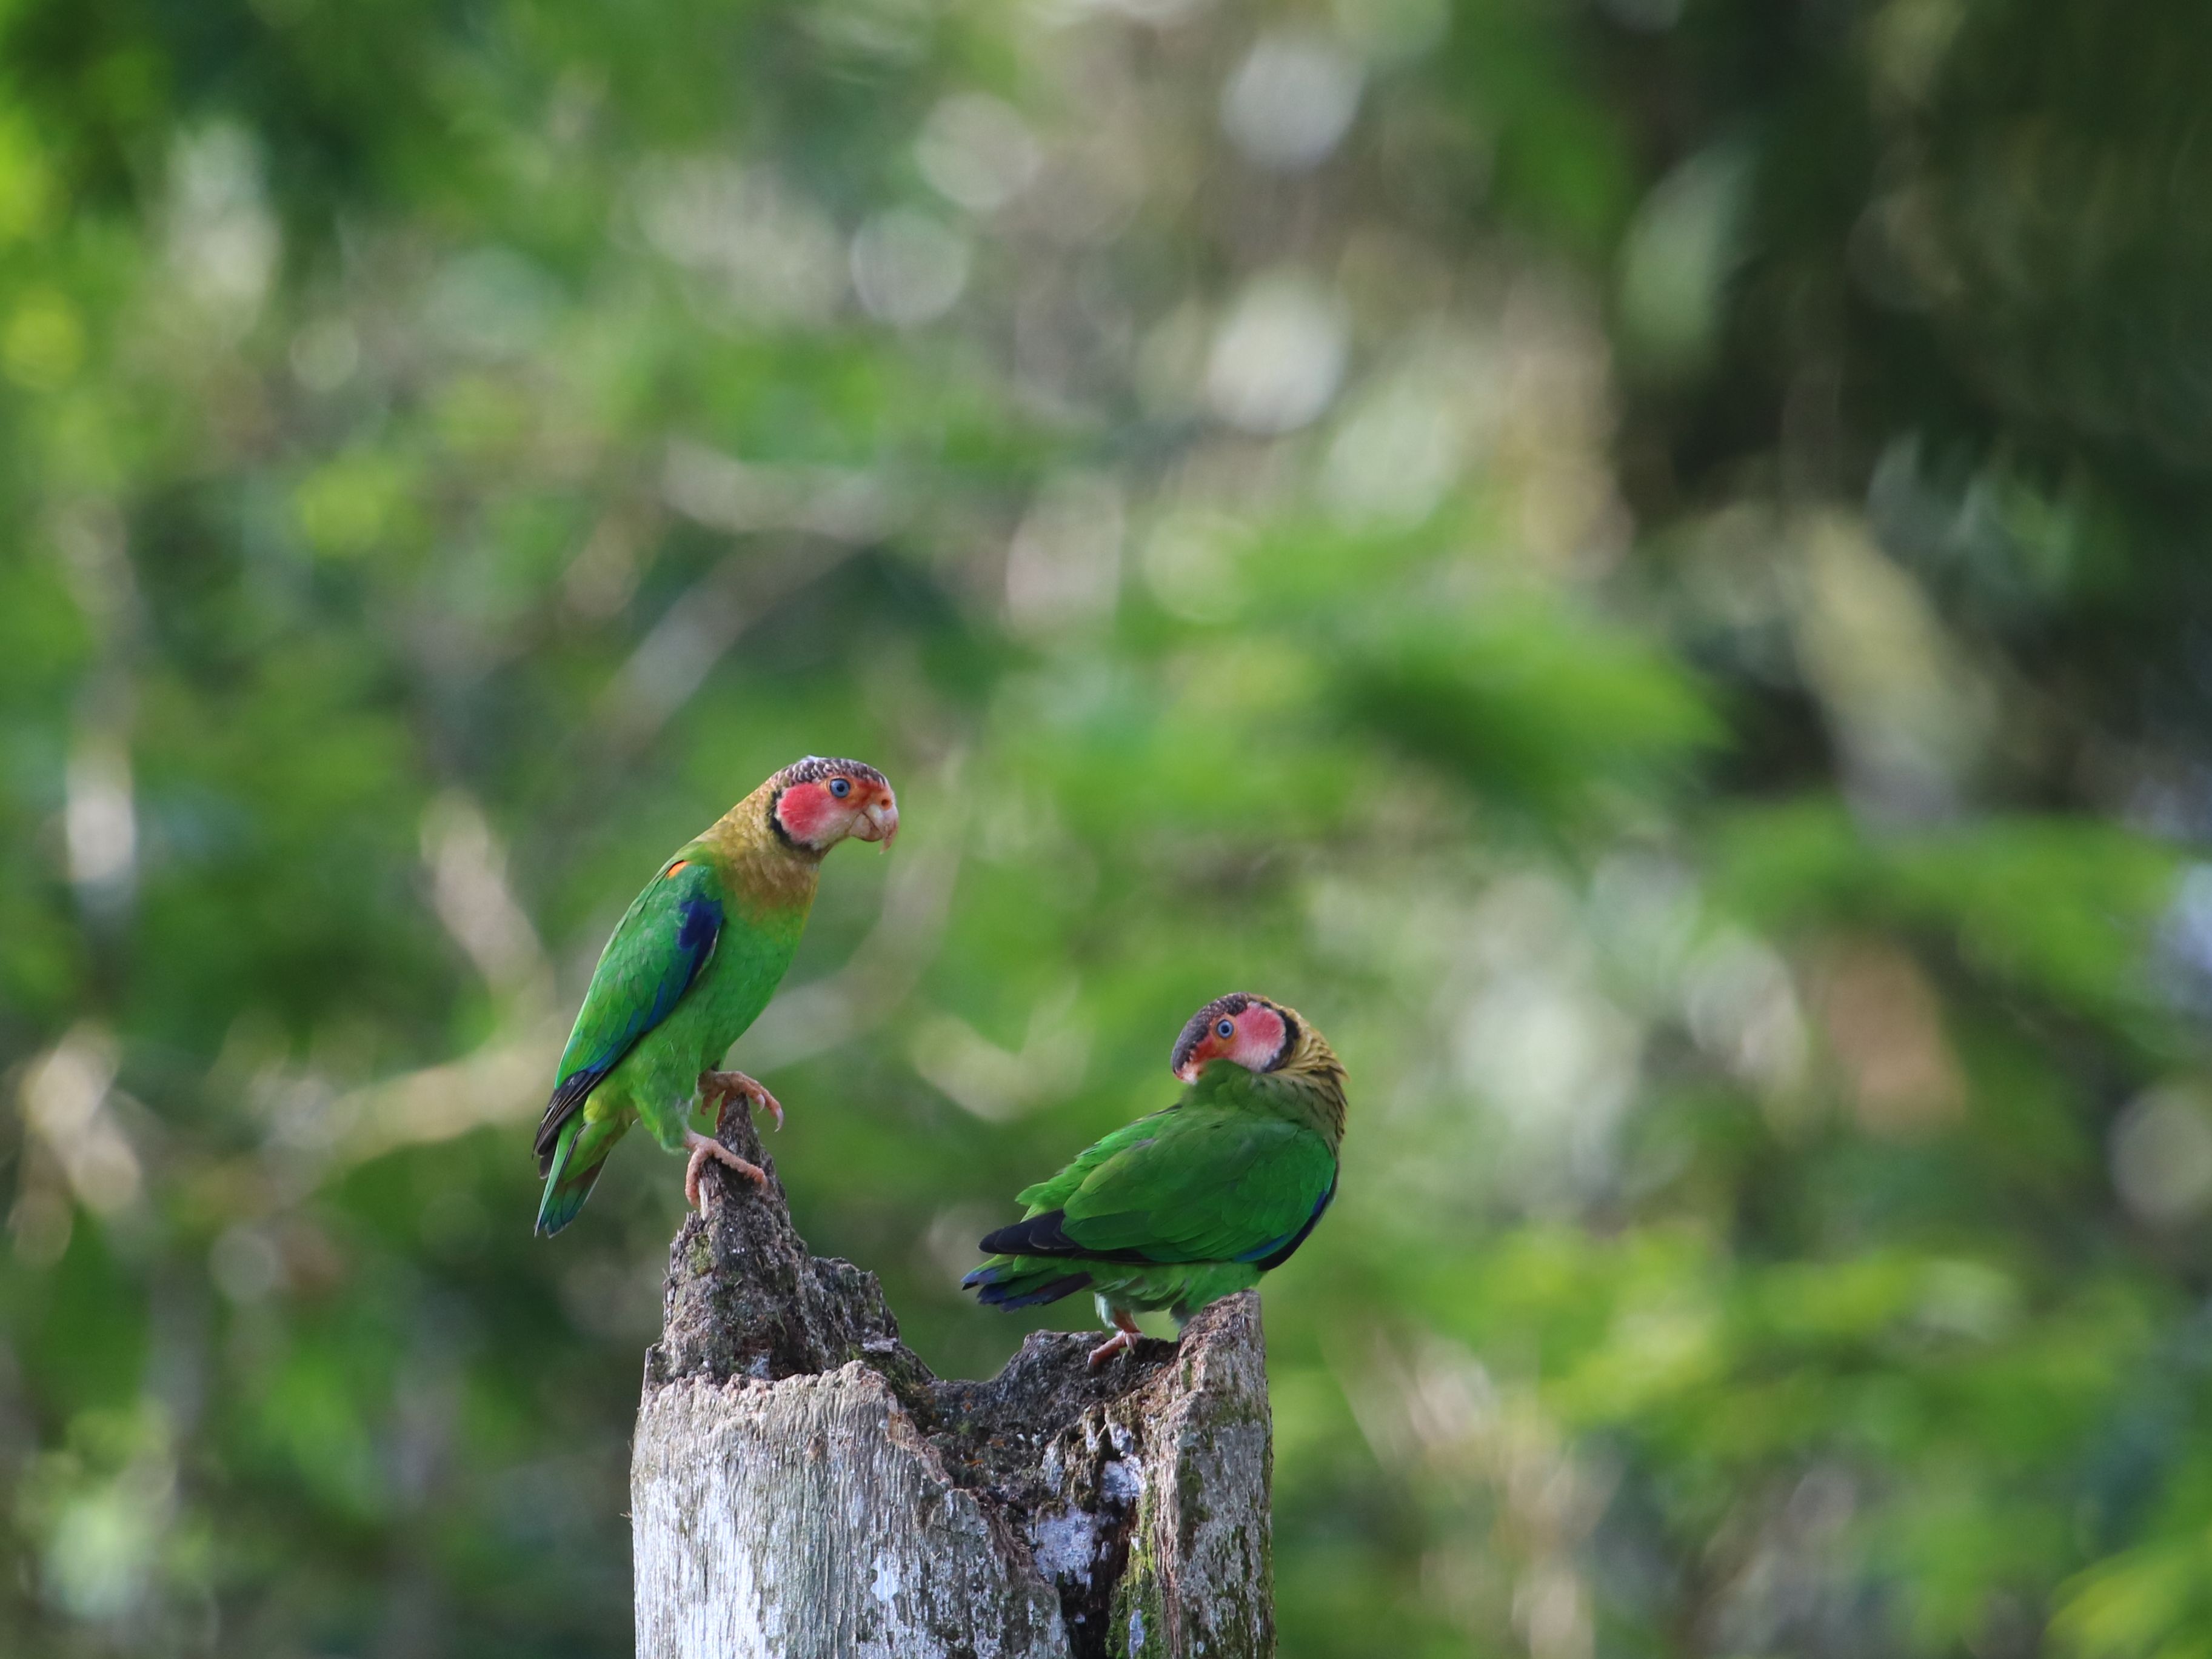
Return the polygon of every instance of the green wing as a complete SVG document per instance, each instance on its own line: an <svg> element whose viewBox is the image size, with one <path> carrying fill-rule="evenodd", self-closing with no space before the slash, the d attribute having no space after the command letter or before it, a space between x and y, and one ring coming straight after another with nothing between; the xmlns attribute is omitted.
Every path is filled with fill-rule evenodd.
<svg viewBox="0 0 2212 1659"><path fill-rule="evenodd" d="M1164 1116L1152 1134L1133 1141L1099 1163L1064 1203L1060 1231L1085 1255L1164 1263L1262 1260L1294 1243L1319 1216L1334 1193L1337 1160L1320 1135L1310 1127L1278 1117L1193 1104Z"/></svg>
<svg viewBox="0 0 2212 1659"><path fill-rule="evenodd" d="M1177 1106L1132 1123L1094 1145L1054 1176L1019 1194L1029 1216L982 1240L983 1249L1007 1255L1089 1257L1161 1264L1240 1261L1276 1266L1302 1240L1333 1198L1337 1169L1334 1155L1316 1131L1275 1115L1239 1105L1200 1085Z"/></svg>
<svg viewBox="0 0 2212 1659"><path fill-rule="evenodd" d="M604 949L569 1038L535 1144L543 1174L549 1170L562 1125L636 1042L669 1014L713 955L722 935L726 908L721 882L708 860L678 857L637 896Z"/></svg>
<svg viewBox="0 0 2212 1659"><path fill-rule="evenodd" d="M1060 1208L1079 1190L1085 1180L1103 1164L1136 1144L1157 1137L1160 1122L1181 1109L1176 1106L1150 1115L1109 1133L1085 1151L1054 1176L1023 1189L1016 1196L1016 1201L1027 1206L1030 1214Z"/></svg>

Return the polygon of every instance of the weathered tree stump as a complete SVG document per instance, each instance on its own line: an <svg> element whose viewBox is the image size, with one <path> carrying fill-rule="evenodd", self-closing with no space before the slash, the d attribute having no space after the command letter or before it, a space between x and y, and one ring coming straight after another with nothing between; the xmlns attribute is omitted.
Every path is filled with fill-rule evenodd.
<svg viewBox="0 0 2212 1659"><path fill-rule="evenodd" d="M638 1659L1024 1659L1161 1656L1255 1659L1273 1653L1270 1534L1271 1429L1258 1297L1249 1292L1214 1305L1190 1323L1179 1346L1150 1340L1093 1372L1085 1363L1091 1336L1034 1334L1000 1376L987 1382L940 1381L903 1345L874 1275L807 1253L751 1126L732 1117L724 1139L771 1172L767 1192L709 1166L710 1216L688 1218L672 1245L661 1341L648 1352L631 1476Z"/></svg>

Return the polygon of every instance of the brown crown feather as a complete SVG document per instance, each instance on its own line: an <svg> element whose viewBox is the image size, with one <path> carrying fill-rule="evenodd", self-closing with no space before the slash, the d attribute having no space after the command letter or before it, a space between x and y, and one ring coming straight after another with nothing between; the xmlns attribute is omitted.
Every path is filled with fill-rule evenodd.
<svg viewBox="0 0 2212 1659"><path fill-rule="evenodd" d="M771 783L779 788L807 782L823 781L842 775L888 788L888 780L875 768L854 760L810 756L789 764L776 774Z"/></svg>

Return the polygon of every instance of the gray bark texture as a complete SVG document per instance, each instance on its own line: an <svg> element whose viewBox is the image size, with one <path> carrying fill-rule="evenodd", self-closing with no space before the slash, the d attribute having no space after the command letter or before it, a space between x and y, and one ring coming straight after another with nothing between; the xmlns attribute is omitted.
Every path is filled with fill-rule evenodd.
<svg viewBox="0 0 2212 1659"><path fill-rule="evenodd" d="M1258 1297L1250 1291L1204 1310L1176 1344L1147 1340L1092 1372L1085 1358L1097 1336L1035 1334L995 1379L939 1381L902 1342L874 1275L807 1253L752 1127L732 1113L724 1141L771 1172L767 1191L709 1165L708 1218L689 1217L672 1245L661 1341L648 1352L630 1475L638 1659L1264 1659L1273 1653L1269 1493L1273 1447Z"/></svg>

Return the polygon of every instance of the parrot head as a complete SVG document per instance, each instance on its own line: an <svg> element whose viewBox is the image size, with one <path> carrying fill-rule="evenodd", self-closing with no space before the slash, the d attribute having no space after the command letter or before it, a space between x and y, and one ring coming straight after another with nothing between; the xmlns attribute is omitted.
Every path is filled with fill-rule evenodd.
<svg viewBox="0 0 2212 1659"><path fill-rule="evenodd" d="M892 787L878 769L856 761L809 757L784 768L775 778L769 808L771 822L780 837L796 848L819 855L849 836L888 845L898 829L898 810Z"/></svg>
<svg viewBox="0 0 2212 1659"><path fill-rule="evenodd" d="M1273 1071L1297 1049L1303 1028L1294 1012L1260 996L1234 992L1210 1002L1191 1017L1175 1044L1170 1062L1175 1075L1185 1083L1195 1082L1209 1063L1224 1060L1255 1073Z"/></svg>

